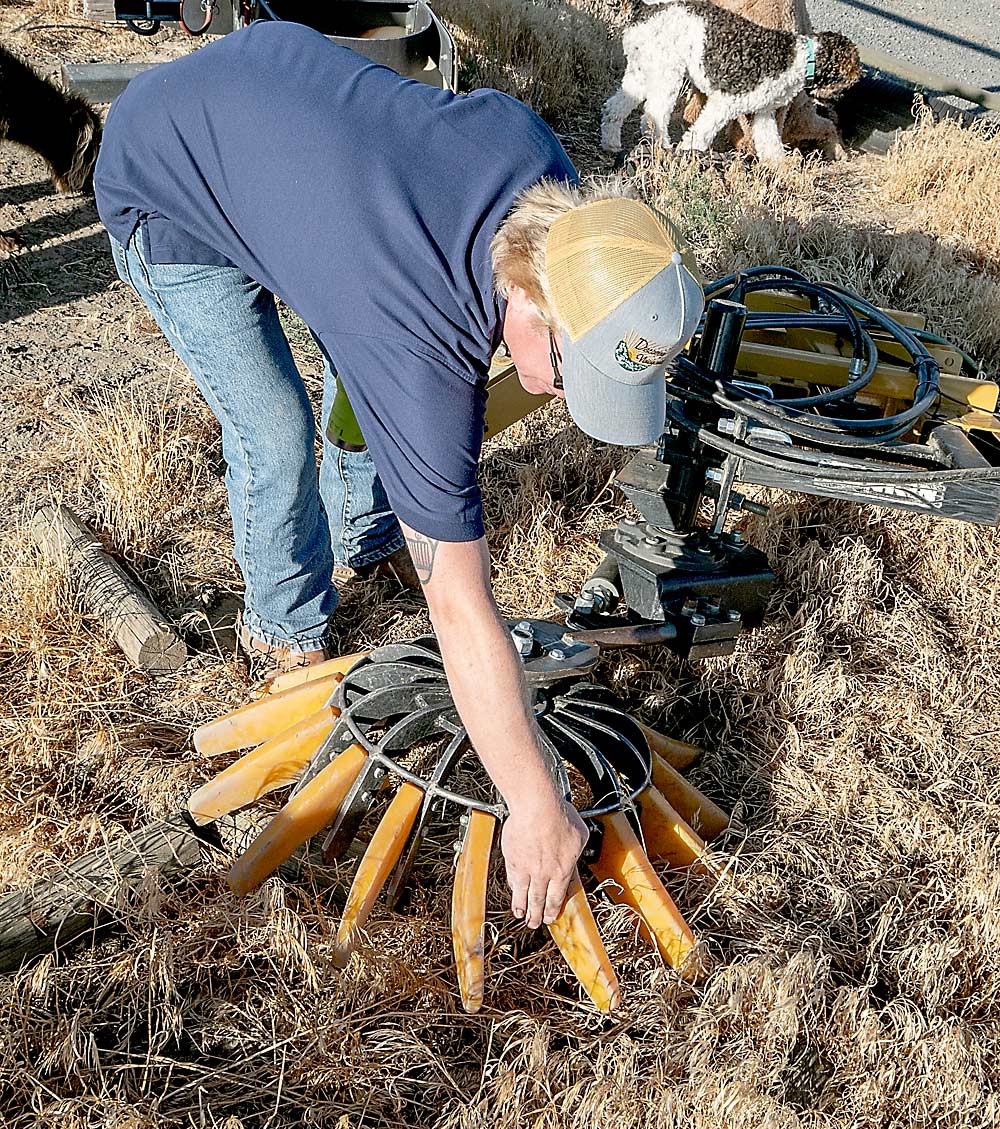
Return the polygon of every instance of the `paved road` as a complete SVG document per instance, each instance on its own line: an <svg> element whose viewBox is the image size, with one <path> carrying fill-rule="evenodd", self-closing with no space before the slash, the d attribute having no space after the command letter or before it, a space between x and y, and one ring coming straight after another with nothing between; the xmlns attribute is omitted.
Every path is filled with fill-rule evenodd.
<svg viewBox="0 0 1000 1129"><path fill-rule="evenodd" d="M841 0L806 0L816 30L839 30L852 37L858 44L874 48L921 66L990 90L1000 91L1000 0Z"/></svg>

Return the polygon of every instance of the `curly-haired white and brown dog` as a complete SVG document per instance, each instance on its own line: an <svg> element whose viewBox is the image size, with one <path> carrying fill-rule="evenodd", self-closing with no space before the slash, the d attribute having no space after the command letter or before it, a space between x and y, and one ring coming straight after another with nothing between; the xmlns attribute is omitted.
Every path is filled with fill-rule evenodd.
<svg viewBox="0 0 1000 1129"><path fill-rule="evenodd" d="M645 104L645 125L669 145L668 125L685 77L706 97L706 106L680 142L680 148L705 151L720 131L743 115L751 117L753 140L759 159L774 163L784 154L774 112L809 89L831 100L861 77L861 67L856 46L837 32L822 32L814 38L765 28L704 0L666 0L651 17L628 27L622 37L627 66L619 90L606 101L602 116L602 147L616 152L621 148L621 124L638 105Z"/></svg>
<svg viewBox="0 0 1000 1129"><path fill-rule="evenodd" d="M5 47L0 46L0 139L17 143L37 152L47 163L53 183L59 192L86 192L92 190L92 176L101 138L101 120L95 110L77 95L63 91L37 74L31 67ZM12 253L19 246L15 240L0 233L0 252Z"/></svg>
<svg viewBox="0 0 1000 1129"><path fill-rule="evenodd" d="M803 92L795 97L789 106L776 110L776 120L783 143L788 147L809 143L817 146L827 158L832 159L845 155L845 149L835 119L821 110L810 94ZM717 5L765 27L803 35L812 36L813 30L805 0L711 0ZM738 122L729 127L730 144L737 150L754 154L750 119L743 115ZM684 109L683 120L688 126L694 123L705 104L705 95L693 90Z"/></svg>

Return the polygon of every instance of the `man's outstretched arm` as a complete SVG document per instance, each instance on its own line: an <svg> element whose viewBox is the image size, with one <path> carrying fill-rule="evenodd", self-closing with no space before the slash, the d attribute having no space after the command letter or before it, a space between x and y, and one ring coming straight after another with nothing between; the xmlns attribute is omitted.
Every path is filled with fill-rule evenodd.
<svg viewBox="0 0 1000 1129"><path fill-rule="evenodd" d="M473 746L509 809L501 840L512 897L512 912L533 929L558 917L588 831L574 808L560 796L543 755L520 660L492 596L489 573L489 553L485 539L469 542L440 542L402 526L426 598L454 699Z"/></svg>

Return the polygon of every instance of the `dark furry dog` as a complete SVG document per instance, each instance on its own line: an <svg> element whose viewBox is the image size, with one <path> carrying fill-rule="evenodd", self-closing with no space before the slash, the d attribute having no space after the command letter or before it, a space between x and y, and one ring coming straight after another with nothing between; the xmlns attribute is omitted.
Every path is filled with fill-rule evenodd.
<svg viewBox="0 0 1000 1129"><path fill-rule="evenodd" d="M77 95L65 92L40 76L22 60L6 48L0 45L0 139L14 142L37 152L47 163L53 183L60 192L88 192L92 190L93 171L101 138L101 119L93 108ZM17 249L17 242L10 237L0 234L0 251L11 252Z"/></svg>

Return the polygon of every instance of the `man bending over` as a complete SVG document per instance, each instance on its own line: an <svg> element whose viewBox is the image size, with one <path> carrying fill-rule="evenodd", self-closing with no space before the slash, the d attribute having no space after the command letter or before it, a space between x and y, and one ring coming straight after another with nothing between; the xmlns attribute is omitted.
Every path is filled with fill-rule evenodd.
<svg viewBox="0 0 1000 1129"><path fill-rule="evenodd" d="M409 547L436 632L454 700L474 746L509 810L501 839L515 914L534 928L557 917L588 832L576 812L556 789L541 750L519 659L494 602L477 475L490 357L504 340L528 392L564 394L575 423L598 440L624 444L649 443L662 432L665 409L664 367L696 328L704 299L667 220L640 202L579 187L576 172L551 130L522 103L490 89L459 96L402 78L302 25L262 21L134 79L109 114L94 184L119 275L134 287L187 367L221 424L237 562L245 582L244 646L285 665L325 659L337 599L332 566L370 567ZM309 326L326 359L324 421L342 380L369 449L351 453L325 440L318 479L314 455L315 419L275 311L276 294Z"/></svg>

